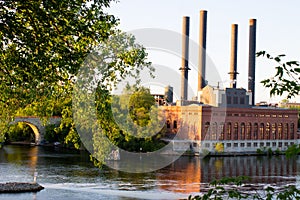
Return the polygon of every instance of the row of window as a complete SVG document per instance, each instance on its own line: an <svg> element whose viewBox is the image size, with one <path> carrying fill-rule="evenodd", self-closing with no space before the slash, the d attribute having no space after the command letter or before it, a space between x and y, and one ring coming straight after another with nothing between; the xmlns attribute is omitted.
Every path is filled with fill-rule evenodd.
<svg viewBox="0 0 300 200"><path fill-rule="evenodd" d="M236 96L227 96L227 100L226 98L227 102L225 103L230 104L241 104L241 105L245 104L245 98L244 96L240 97Z"/></svg>
<svg viewBox="0 0 300 200"><path fill-rule="evenodd" d="M254 114L238 113L228 113L224 112L216 113L218 112L213 112L212 115L215 116L225 116L225 115L229 117L231 116L238 117L254 117L259 118L257 117L262 118L289 118L289 115L275 114L269 115L271 114ZM187 113L183 112L180 114L185 115L185 114L192 115L198 115L198 112L189 112Z"/></svg>
<svg viewBox="0 0 300 200"><path fill-rule="evenodd" d="M258 142L249 143L251 142L245 143L237 143L233 142L235 143L227 143L223 144L225 148L226 146L227 148L236 147L258 147L256 148L261 147L287 147L294 144L294 142L278 142L278 145L277 142L265 142L267 143L262 142L258 143ZM215 144L213 143L204 143L204 147L206 148L215 147Z"/></svg>
<svg viewBox="0 0 300 200"><path fill-rule="evenodd" d="M216 139L223 140L251 140L266 139L264 140L273 139L295 139L295 127L294 123L268 123L270 122L264 123L245 123L243 122L239 124L238 122L234 123L229 122L225 124L226 123L220 123L214 122L211 126L210 122L206 122L204 126L204 133L202 136L202 138L210 140L218 140ZM173 129L177 129L177 122L175 119L173 122ZM168 119L166 124L167 128L171 128L171 123Z"/></svg>
<svg viewBox="0 0 300 200"><path fill-rule="evenodd" d="M228 122L227 124L223 123L218 124L215 122L211 126L209 122L206 122L205 125L204 135L205 139L216 140L216 139L223 140L245 140L245 139L249 140L254 139L254 140L261 139L294 139L295 130L294 132L295 127L294 123L288 124L290 123L277 123L279 124L273 123L274 124L268 123L259 123L261 124L256 123L252 124L253 123L234 123Z"/></svg>

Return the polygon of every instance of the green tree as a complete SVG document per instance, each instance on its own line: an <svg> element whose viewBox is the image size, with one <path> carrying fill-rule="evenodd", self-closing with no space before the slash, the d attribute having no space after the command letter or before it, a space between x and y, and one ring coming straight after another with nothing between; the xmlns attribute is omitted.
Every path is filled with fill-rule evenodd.
<svg viewBox="0 0 300 200"><path fill-rule="evenodd" d="M50 1L46 0L30 1L0 1L0 36L1 46L0 50L1 88L3 92L1 94L3 102L9 103L10 107L18 97L17 106L25 100L25 106L31 99L52 95L53 87L57 86L58 82L65 83L69 81L77 72L82 62L87 55L99 42L104 40L111 34L113 34L117 21L114 17L103 12L103 8L109 6L110 0L72 0Z"/></svg>
<svg viewBox="0 0 300 200"><path fill-rule="evenodd" d="M122 130L122 134L124 139L122 142L118 142L118 145L123 149L130 151L139 151L142 149L143 152L150 151L154 151L160 148L164 145L159 139L165 124L163 118L163 114L156 105L154 97L150 94L150 89L143 87L135 87L137 86L130 87L128 84L122 95L113 97L113 101L112 110L114 114L114 119L119 128Z"/></svg>
<svg viewBox="0 0 300 200"><path fill-rule="evenodd" d="M26 114L40 116L62 115L62 123L56 131L65 135L65 142L73 144L77 148L81 147L80 139L76 131L73 119L72 97L75 80L79 78L77 74L80 67L85 64L85 58L94 56L103 64L99 67L94 68L88 73L102 73L102 79L95 85L98 86L97 93L103 98L96 98L97 109L102 109L101 116L110 119L111 114L109 109L109 90L118 82L127 76L138 78L139 71L146 68L153 71L146 59L147 54L142 46L136 44L133 36L123 33L117 29L118 21L114 16L104 13L103 8L108 7L112 0L71 0L51 1L47 0L29 1L6 1L0 0L0 77L1 81L0 86L1 91L0 112L1 120L0 127L3 131L13 116L17 114ZM101 123L106 131L115 137L112 121L107 120L107 124Z"/></svg>
<svg viewBox="0 0 300 200"><path fill-rule="evenodd" d="M299 65L300 65L299 61L288 61L286 62L282 59L286 56L283 54L274 57L265 51L261 51L257 53L257 57L261 56L266 57L276 63L276 73L272 78L266 79L260 82L264 85L264 86L271 89L270 91L270 95L277 95L281 96L285 93L287 93L287 99L289 99L298 95L299 95L300 91L300 69Z"/></svg>

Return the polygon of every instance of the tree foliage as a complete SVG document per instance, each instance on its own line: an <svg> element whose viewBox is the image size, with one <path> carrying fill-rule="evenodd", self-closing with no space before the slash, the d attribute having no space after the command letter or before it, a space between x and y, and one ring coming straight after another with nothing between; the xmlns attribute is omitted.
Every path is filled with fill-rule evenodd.
<svg viewBox="0 0 300 200"><path fill-rule="evenodd" d="M153 69L147 59L147 54L141 45L136 44L134 37L118 30L118 20L113 16L103 12L103 8L108 7L112 0L64 0L56 1L48 0L26 1L21 0L13 1L6 1L0 0L0 87L2 91L0 95L0 102L1 130L5 129L13 116L18 115L50 116L57 115L63 117L59 128L55 128L56 134L63 134L66 145L73 145L77 148L82 146L81 139L77 132L73 118L74 114L72 107L74 95L74 86L78 80L90 83L90 89L96 87L95 104L98 112L97 117L104 120L100 123L108 138L113 141L121 141L123 136L119 132L112 119L110 90L120 81L129 76L134 77L138 84L139 71L148 70L152 73ZM79 69L86 64L90 65L97 64L87 71L90 75L101 74L101 79L96 82L86 75L85 80L78 76ZM93 129L95 125L88 124L88 118L82 118L80 126L88 130ZM101 153L101 148L105 148L101 143L101 139L96 139L93 148ZM50 134L48 138L61 138ZM86 110L76 110L83 115ZM93 62L87 63L88 58L92 58Z"/></svg>
<svg viewBox="0 0 300 200"><path fill-rule="evenodd" d="M270 186L263 188L252 188L248 190L243 189L247 183L249 187L250 178L245 176L239 176L237 177L227 177L212 181L210 184L211 188L206 192L200 195L192 196L191 194L188 198L188 200L212 200L235 199L250 199L265 200L263 199L270 200L275 199L279 200L294 199L300 199L300 190L294 185L290 185L280 189Z"/></svg>
<svg viewBox="0 0 300 200"><path fill-rule="evenodd" d="M271 89L270 91L270 95L277 95L281 96L285 93L287 93L287 98L289 99L298 95L299 95L300 91L300 65L299 61L282 61L285 56L284 54L278 55L274 57L265 51L261 51L257 53L257 57L258 57L262 56L275 62L277 66L275 67L276 69L276 74L272 77L268 79L266 79L260 82L264 85L264 86Z"/></svg>
<svg viewBox="0 0 300 200"><path fill-rule="evenodd" d="M9 106L16 102L16 97L19 103L24 102L25 106L31 99L53 95L51 91L56 88L58 82L63 83L68 82L77 72L82 62L87 55L99 42L104 40L112 33L117 22L114 17L103 12L101 8L109 6L110 0L71 0L51 1L47 0L29 1L17 0L19 1L0 1L0 46L0 65L1 75L0 73L2 96L2 101L6 103L10 102Z"/></svg>

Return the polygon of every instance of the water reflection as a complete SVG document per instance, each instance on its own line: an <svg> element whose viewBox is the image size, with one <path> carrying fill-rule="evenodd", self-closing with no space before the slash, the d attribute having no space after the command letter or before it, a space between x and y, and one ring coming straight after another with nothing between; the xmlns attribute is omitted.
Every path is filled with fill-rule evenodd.
<svg viewBox="0 0 300 200"><path fill-rule="evenodd" d="M205 159L183 157L163 170L159 170L165 173L157 173L157 177L161 189L176 192L190 193L197 192L201 192L201 189L207 188L207 184L216 179L219 179L225 177L248 176L251 178L250 182L254 184L274 184L283 185L287 183L296 183L296 176L300 170L297 164L297 158L292 158L288 159L284 156L275 156L271 157L263 156L255 157L257 156L245 156L243 157L217 157L203 158ZM171 180L173 185L168 184Z"/></svg>
<svg viewBox="0 0 300 200"><path fill-rule="evenodd" d="M251 177L252 183L259 184L275 183L278 184L295 183L297 175L300 170L297 164L297 158L288 159L284 156L275 156L269 157L263 156L257 157L253 156L237 157L213 157L204 159L197 157L181 157L173 163L162 169L149 173L136 173L132 174L115 170L105 167L101 169L96 168L89 160L89 155L85 153L78 153L62 150L57 150L38 147L6 146L0 150L0 182L17 181L33 181L33 171L38 171L38 182L47 187L46 190L38 193L34 198L39 199L47 198L50 193L56 192L58 199L62 199L66 196L70 196L74 193L83 199L98 198L100 193L106 197L110 195L116 196L121 195L135 196L135 194L144 194L143 199L148 195L153 195L158 197L163 194L167 196L166 199L179 199L178 195L188 196L188 194L200 192L207 189L207 184L213 180L225 177L240 176L242 175ZM29 199L33 199L31 194ZM89 191L84 193L81 191Z"/></svg>

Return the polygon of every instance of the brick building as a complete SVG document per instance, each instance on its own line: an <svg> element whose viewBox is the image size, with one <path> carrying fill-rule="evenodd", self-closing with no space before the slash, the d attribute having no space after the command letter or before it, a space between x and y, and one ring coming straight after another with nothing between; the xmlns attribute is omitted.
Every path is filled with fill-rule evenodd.
<svg viewBox="0 0 300 200"><path fill-rule="evenodd" d="M273 150L286 150L288 146L298 143L299 136L297 134L298 112L295 110L265 107L237 108L215 107L208 105L191 105L189 106L165 106L166 126L168 134L176 134L175 143L178 142L176 149L178 150L187 148L187 145L192 145L195 152L199 151L203 148L213 152L217 143L222 143L224 147L224 152L255 152L259 148L270 148Z"/></svg>

